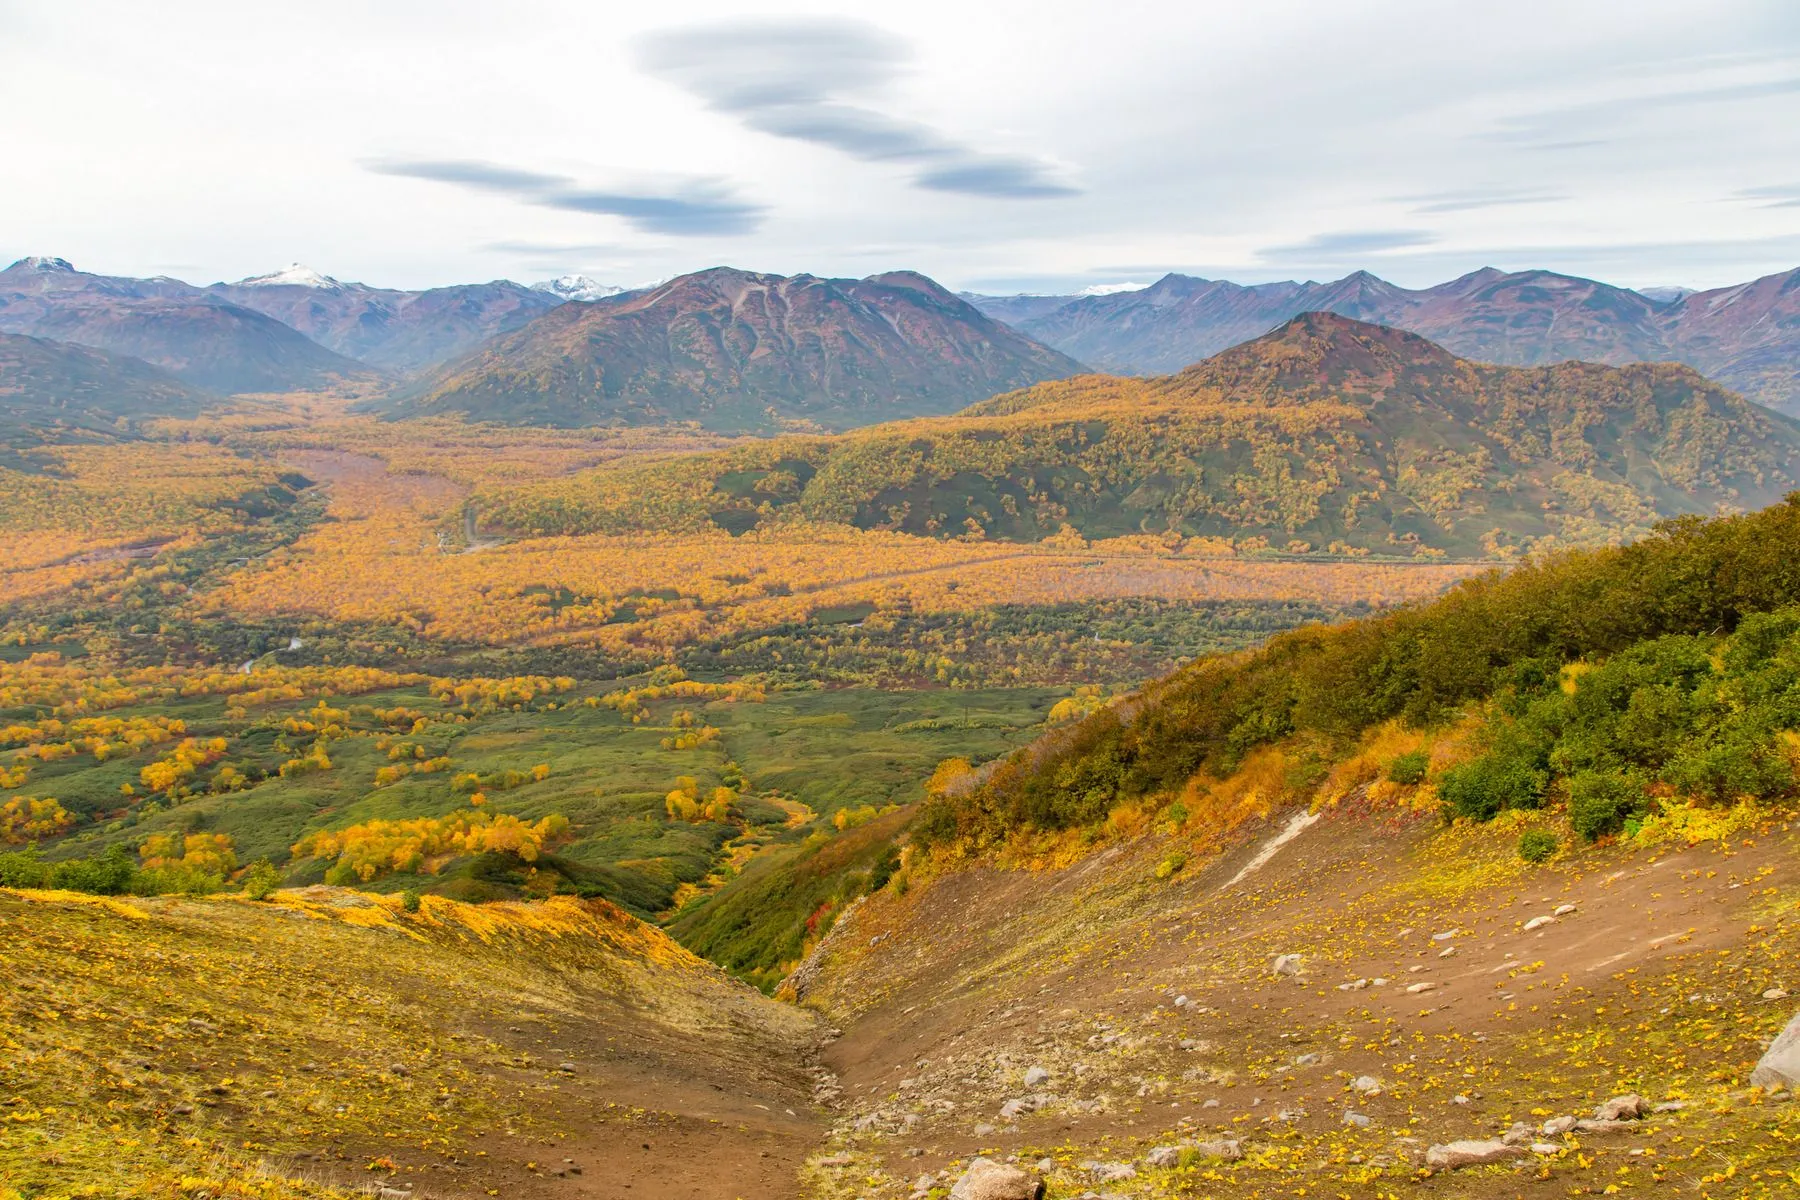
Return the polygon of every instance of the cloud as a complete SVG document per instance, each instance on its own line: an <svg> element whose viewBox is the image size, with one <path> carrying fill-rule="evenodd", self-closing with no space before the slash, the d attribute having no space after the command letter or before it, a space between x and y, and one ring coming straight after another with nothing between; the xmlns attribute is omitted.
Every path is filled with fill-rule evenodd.
<svg viewBox="0 0 1800 1200"><path fill-rule="evenodd" d="M1733 198L1740 201L1755 203L1758 207L1769 208L1800 207L1800 184L1753 187L1741 190Z"/></svg>
<svg viewBox="0 0 1800 1200"><path fill-rule="evenodd" d="M1655 109L1682 108L1700 105L1763 100L1800 93L1800 77L1795 77L1620 97L1565 106L1501 119L1499 127L1471 135L1478 140L1536 149L1572 149L1604 144L1606 139L1569 139L1565 136L1578 127L1590 128L1619 122Z"/></svg>
<svg viewBox="0 0 1800 1200"><path fill-rule="evenodd" d="M1320 234L1301 242L1267 248L1257 252L1261 260L1294 263L1331 263L1428 245L1437 239L1425 230L1368 230Z"/></svg>
<svg viewBox="0 0 1800 1200"><path fill-rule="evenodd" d="M739 198L725 180L707 177L688 178L657 187L600 189L580 187L572 177L527 170L479 160L412 160L380 159L362 164L373 173L426 180L486 192L507 195L525 203L561 210L620 217L639 231L680 236L701 236L746 233L757 229L766 208Z"/></svg>
<svg viewBox="0 0 1800 1200"><path fill-rule="evenodd" d="M1498 207L1555 202L1571 199L1568 193L1529 189L1492 188L1442 192L1396 197L1401 201L1415 205L1413 212L1423 214L1437 214L1479 210Z"/></svg>
<svg viewBox="0 0 1800 1200"><path fill-rule="evenodd" d="M856 102L892 83L912 59L909 44L875 25L851 18L749 18L653 33L638 39L638 60L647 71L693 94L714 110L735 117L751 130L831 148L861 161L917 164L912 182L925 189L986 197L1041 198L1071 195L1079 190L1058 179L1047 163L1029 157L982 152L928 126Z"/></svg>

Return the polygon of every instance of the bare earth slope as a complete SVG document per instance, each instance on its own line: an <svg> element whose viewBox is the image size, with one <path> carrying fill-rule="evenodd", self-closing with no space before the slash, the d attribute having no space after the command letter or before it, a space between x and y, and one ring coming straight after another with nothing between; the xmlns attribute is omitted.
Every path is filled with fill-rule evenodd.
<svg viewBox="0 0 1800 1200"><path fill-rule="evenodd" d="M1157 875L1171 840L1151 832L1055 870L968 868L872 896L836 930L802 995L845 1031L827 1053L843 1097L833 1141L808 1175L813 1196L901 1196L923 1175L942 1188L977 1154L1041 1165L1053 1196L1564 1196L1622 1189L1709 1197L1792 1195L1800 1106L1747 1088L1750 1066L1793 1012L1794 1000L1762 998L1795 979L1800 840L1788 826L1709 848L1583 851L1540 868L1523 864L1495 831L1368 813L1354 797L1313 824L1253 820L1211 857L1166 880ZM1425 1169L1427 1147L1457 1140L1499 1138L1518 1122L1531 1129L1505 1164L1454 1171ZM1645 1120L1545 1134L1540 1125L1560 1115L1591 1120L1600 1102L1636 1092L1654 1109ZM1281 955L1298 955L1295 975L1272 969Z"/></svg>

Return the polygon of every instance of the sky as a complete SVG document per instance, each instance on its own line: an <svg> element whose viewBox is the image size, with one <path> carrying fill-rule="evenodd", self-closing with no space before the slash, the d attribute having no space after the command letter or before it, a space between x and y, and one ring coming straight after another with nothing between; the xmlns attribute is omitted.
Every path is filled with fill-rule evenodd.
<svg viewBox="0 0 1800 1200"><path fill-rule="evenodd" d="M1793 0L1466 0L1107 0L921 0L895 5L463 0L0 0L0 261L47 253L100 273L227 281L301 262L341 279L408 288L575 273L630 287L713 265L855 277L904 267L970 291L1058 293L1153 281L1169 270L1239 281L1334 278L1362 268L1406 286L1426 286L1484 266L1552 269L1631 286L1720 286L1800 265L1800 4Z"/></svg>

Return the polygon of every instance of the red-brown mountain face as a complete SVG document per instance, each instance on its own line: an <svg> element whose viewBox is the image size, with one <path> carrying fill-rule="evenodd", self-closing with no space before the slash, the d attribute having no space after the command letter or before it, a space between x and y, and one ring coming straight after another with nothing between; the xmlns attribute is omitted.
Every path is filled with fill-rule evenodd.
<svg viewBox="0 0 1800 1200"><path fill-rule="evenodd" d="M134 357L164 369L190 385L221 393L277 392L321 389L344 379L373 376L371 369L329 350L272 317L222 301L175 279L140 280L88 275L59 260L26 259L0 273L0 331L50 339Z"/></svg>
<svg viewBox="0 0 1800 1200"><path fill-rule="evenodd" d="M975 297L984 311L1026 313L1018 328L1045 343L1103 369L1149 374L1170 372L1269 331L1300 312L1325 311L1416 332L1465 358L1504 365L1531 366L1573 360L1619 365L1655 361L1682 361L1763 405L1800 413L1800 270L1665 303L1628 289L1547 271L1505 272L1487 268L1430 288L1409 291L1362 271L1332 283L1275 283L1250 286L1170 274L1148 289L1028 305L1021 300L1049 301L1055 298Z"/></svg>
<svg viewBox="0 0 1800 1200"><path fill-rule="evenodd" d="M653 290L556 309L443 369L389 407L397 416L454 411L493 422L577 425L694 420L719 429L762 429L796 418L839 428L906 416L946 413L998 392L1076 373L1080 364L985 316L923 276L902 271L859 280L777 276L719 267L675 279Z"/></svg>

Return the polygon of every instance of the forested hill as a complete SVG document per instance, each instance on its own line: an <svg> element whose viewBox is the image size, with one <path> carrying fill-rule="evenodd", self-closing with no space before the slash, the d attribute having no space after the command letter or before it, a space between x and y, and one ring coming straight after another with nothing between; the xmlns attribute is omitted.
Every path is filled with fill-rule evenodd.
<svg viewBox="0 0 1800 1200"><path fill-rule="evenodd" d="M953 417L892 423L832 438L796 438L626 470L604 469L487 499L482 518L495 528L524 533L726 528L736 533L801 519L943 537L1020 541L1133 534L1221 539L1238 548L1358 554L1501 556L1558 545L1603 543L1640 535L1665 516L1757 508L1800 486L1800 424L1743 400L1686 368L1672 365L1496 367L1470 363L1417 336L1328 314L1314 312L1175 375L1150 380L1089 374L991 398Z"/></svg>

